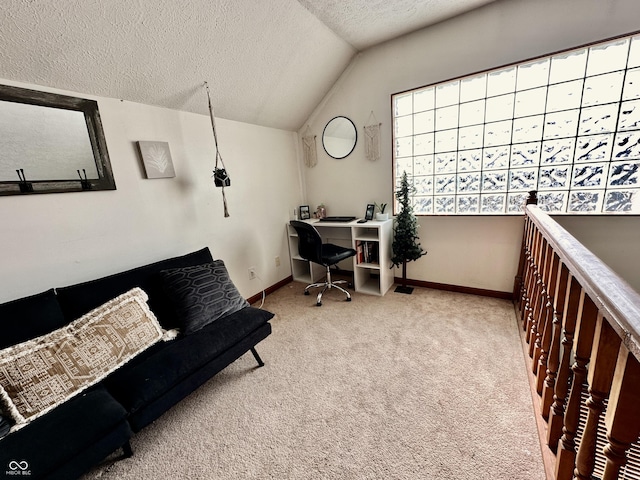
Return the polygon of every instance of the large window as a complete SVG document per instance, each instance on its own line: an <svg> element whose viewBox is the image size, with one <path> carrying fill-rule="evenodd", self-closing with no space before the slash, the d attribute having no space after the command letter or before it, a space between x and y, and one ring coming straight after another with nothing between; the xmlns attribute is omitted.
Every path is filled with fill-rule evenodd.
<svg viewBox="0 0 640 480"><path fill-rule="evenodd" d="M396 184L405 170L415 186L414 211L417 215L446 214L519 214L530 190L537 190L540 207L551 213L584 213L603 214L640 213L640 35L613 40L413 90L392 95L393 139L393 165Z"/></svg>

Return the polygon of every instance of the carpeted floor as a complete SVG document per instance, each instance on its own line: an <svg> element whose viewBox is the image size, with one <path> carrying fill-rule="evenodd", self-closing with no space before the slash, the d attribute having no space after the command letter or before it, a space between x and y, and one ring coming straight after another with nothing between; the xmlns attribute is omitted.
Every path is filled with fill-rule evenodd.
<svg viewBox="0 0 640 480"><path fill-rule="evenodd" d="M512 304L503 300L418 288L410 296L389 291L383 298L356 294L348 304L337 290L326 294L321 308L315 306L315 296L302 296L303 284L293 282L266 298L264 308L277 314L272 321L273 334L256 347L267 366L257 369L249 352L132 439L133 458L115 461L110 459L86 475L85 479L429 479L544 480L543 468L522 351Z"/></svg>

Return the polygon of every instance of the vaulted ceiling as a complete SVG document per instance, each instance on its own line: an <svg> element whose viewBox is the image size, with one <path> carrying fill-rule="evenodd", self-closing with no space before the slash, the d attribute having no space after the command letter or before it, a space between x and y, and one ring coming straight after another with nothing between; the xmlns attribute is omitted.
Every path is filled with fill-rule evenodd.
<svg viewBox="0 0 640 480"><path fill-rule="evenodd" d="M206 94L202 83L209 82L216 116L232 120L296 131L305 121L358 52L383 42L479 7L495 0L70 0L2 0L3 7L0 11L0 78L198 113L207 114Z"/></svg>

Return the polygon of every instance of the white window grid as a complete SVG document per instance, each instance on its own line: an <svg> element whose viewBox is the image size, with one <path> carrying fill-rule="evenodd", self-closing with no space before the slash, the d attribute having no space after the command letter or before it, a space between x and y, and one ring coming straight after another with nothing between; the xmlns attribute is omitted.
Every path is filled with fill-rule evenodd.
<svg viewBox="0 0 640 480"><path fill-rule="evenodd" d="M634 34L403 92L392 94L393 154L393 172L396 188L404 171L414 187L412 203L416 215L488 215L521 214L530 190L537 190L540 208L554 214L640 214L640 35Z"/></svg>

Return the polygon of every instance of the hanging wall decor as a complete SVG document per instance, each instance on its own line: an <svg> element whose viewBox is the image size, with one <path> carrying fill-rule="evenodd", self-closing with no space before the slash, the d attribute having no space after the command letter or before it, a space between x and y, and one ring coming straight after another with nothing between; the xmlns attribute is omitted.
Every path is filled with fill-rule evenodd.
<svg viewBox="0 0 640 480"><path fill-rule="evenodd" d="M370 125L362 127L364 128L365 155L368 160L373 161L377 161L380 157L380 129L381 123L378 123L372 110L369 119Z"/></svg>
<svg viewBox="0 0 640 480"><path fill-rule="evenodd" d="M172 162L172 160L168 142L144 141L138 141L137 144L144 166L146 175L148 179L163 178L170 178L175 177L175 171Z"/></svg>
<svg viewBox="0 0 640 480"><path fill-rule="evenodd" d="M305 164L308 168L312 168L316 166L317 162L316 141L316 135L313 135L309 126L308 125L306 130L302 137L304 160Z"/></svg>
<svg viewBox="0 0 640 480"><path fill-rule="evenodd" d="M216 159L213 173L214 183L216 187L220 187L222 189L222 193L224 210L224 217L230 217L228 210L226 197L224 189L225 187L230 186L231 182L225 166L219 149L215 124L215 121L208 83L205 80L204 85L206 89L208 100L208 105L210 117L213 133L216 151Z"/></svg>

